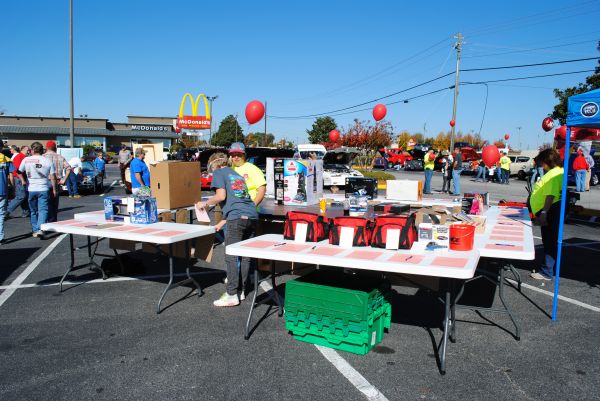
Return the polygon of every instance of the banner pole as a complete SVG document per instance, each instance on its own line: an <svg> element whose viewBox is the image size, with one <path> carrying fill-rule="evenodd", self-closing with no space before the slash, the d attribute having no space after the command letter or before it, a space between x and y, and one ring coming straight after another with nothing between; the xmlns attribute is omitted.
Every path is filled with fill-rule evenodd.
<svg viewBox="0 0 600 401"><path fill-rule="evenodd" d="M566 129L564 153L564 169L562 187L558 239L558 244L556 263L554 294L552 310L552 320L557 321L557 311L559 291L560 273L562 254L562 250L566 205L568 193L568 176L569 166L570 144L571 129L568 125Z"/></svg>

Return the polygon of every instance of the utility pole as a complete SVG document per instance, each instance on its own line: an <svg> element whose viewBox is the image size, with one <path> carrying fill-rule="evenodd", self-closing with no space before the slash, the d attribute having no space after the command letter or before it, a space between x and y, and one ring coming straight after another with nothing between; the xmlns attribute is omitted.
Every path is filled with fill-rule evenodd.
<svg viewBox="0 0 600 401"><path fill-rule="evenodd" d="M238 116L237 112L235 116L236 126L236 134L235 139L236 137L236 142L238 142L238 125L239 125L238 120Z"/></svg>
<svg viewBox="0 0 600 401"><path fill-rule="evenodd" d="M519 149L520 150L522 151L523 149L522 150L521 135L521 129L522 127L520 126L515 128L519 129L518 130Z"/></svg>
<svg viewBox="0 0 600 401"><path fill-rule="evenodd" d="M73 0L69 0L69 69L70 91L70 132L69 136L70 140L70 147L73 148L74 146L74 96L73 73Z"/></svg>
<svg viewBox="0 0 600 401"><path fill-rule="evenodd" d="M210 117L211 115L209 130L209 146L211 145L212 135L212 130L213 110L213 101L217 99L219 97L217 96L219 95L210 97L212 96L207 97L208 100L210 105Z"/></svg>
<svg viewBox="0 0 600 401"><path fill-rule="evenodd" d="M462 42L463 37L459 31L456 37L457 41L454 48L457 50L457 60L456 64L454 100L453 105L452 120L456 122L456 117L458 94L459 81L460 63L460 58ZM455 128L455 123L451 128L450 152L452 151L454 146Z"/></svg>
<svg viewBox="0 0 600 401"><path fill-rule="evenodd" d="M265 106L264 123L264 131L263 146L266 147L267 135L267 101L264 102Z"/></svg>

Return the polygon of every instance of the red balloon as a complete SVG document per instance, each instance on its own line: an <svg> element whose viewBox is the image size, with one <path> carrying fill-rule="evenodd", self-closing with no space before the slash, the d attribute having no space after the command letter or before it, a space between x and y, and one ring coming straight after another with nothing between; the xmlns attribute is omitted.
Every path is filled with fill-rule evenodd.
<svg viewBox="0 0 600 401"><path fill-rule="evenodd" d="M245 115L247 120L249 124L253 124L261 120L265 113L265 107L261 102L257 100L253 100L247 104L245 111Z"/></svg>
<svg viewBox="0 0 600 401"><path fill-rule="evenodd" d="M455 125L455 120L450 120L449 125L452 127L456 126Z"/></svg>
<svg viewBox="0 0 600 401"><path fill-rule="evenodd" d="M550 117L548 117L544 119L542 123L542 127L545 132L548 132L554 128L554 122L552 118Z"/></svg>
<svg viewBox="0 0 600 401"><path fill-rule="evenodd" d="M505 134L504 137L505 140L509 140L510 136L509 134Z"/></svg>
<svg viewBox="0 0 600 401"><path fill-rule="evenodd" d="M376 121L380 121L381 120L385 117L387 113L387 109L385 105L383 104L378 104L374 106L372 113L373 117Z"/></svg>
<svg viewBox="0 0 600 401"><path fill-rule="evenodd" d="M486 166L491 167L495 165L500 159L500 153L498 149L495 145L486 145L482 150L482 154L481 152L483 162Z"/></svg>
<svg viewBox="0 0 600 401"><path fill-rule="evenodd" d="M340 133L338 130L334 129L335 130L330 131L329 136L329 140L334 143L336 143L340 138Z"/></svg>
<svg viewBox="0 0 600 401"><path fill-rule="evenodd" d="M176 133L180 133L181 131L182 130L178 127L176 127L175 130Z"/></svg>

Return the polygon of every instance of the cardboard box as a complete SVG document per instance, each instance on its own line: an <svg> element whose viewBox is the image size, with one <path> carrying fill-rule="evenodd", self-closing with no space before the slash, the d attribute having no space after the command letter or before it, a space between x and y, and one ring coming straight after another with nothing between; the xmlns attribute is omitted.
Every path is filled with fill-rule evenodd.
<svg viewBox="0 0 600 401"><path fill-rule="evenodd" d="M418 241L430 242L434 242L438 245L449 247L449 225L441 225L426 223L420 223L418 229Z"/></svg>
<svg viewBox="0 0 600 401"><path fill-rule="evenodd" d="M266 197L273 198L276 204L284 205L284 158L266 158L266 178L267 184Z"/></svg>
<svg viewBox="0 0 600 401"><path fill-rule="evenodd" d="M473 221L475 225L475 233L478 234L482 234L484 233L486 228L487 216L483 215L468 215Z"/></svg>
<svg viewBox="0 0 600 401"><path fill-rule="evenodd" d="M417 201L421 201L423 197L423 185L422 181L410 180L387 180L386 199L394 200Z"/></svg>
<svg viewBox="0 0 600 401"><path fill-rule="evenodd" d="M163 162L163 143L151 143L149 144L133 144L132 149L132 155L135 155L136 148L140 148L145 149L146 153L144 161L148 166L155 162Z"/></svg>
<svg viewBox="0 0 600 401"><path fill-rule="evenodd" d="M323 164L322 160L281 159L283 162L283 205L304 205L302 206L317 204L323 195ZM279 180L275 179L275 190L277 199L277 191L280 184Z"/></svg>
<svg viewBox="0 0 600 401"><path fill-rule="evenodd" d="M169 161L164 161L150 166L151 186L152 194L156 199L158 209L173 209L190 206L201 200L201 195L200 162Z"/></svg>

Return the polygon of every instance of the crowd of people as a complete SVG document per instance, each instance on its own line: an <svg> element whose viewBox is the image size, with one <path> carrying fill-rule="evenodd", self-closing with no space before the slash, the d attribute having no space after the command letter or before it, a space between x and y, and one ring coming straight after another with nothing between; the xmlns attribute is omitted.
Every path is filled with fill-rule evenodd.
<svg viewBox="0 0 600 401"><path fill-rule="evenodd" d="M61 154L57 153L57 145L55 141L48 140L45 147L39 142L34 142L29 146L25 145L20 147L13 145L9 147L11 156L0 153L0 244L5 243L4 232L4 223L7 219L20 217L30 219L32 236L38 238L45 238L45 234L41 229L41 225L48 222L56 222L58 218L60 195L62 186L66 186L70 198L80 198L78 187L82 177L82 162L85 158L76 156L67 161ZM104 175L105 165L102 152L98 152L93 162L100 174ZM20 216L16 215L20 208Z"/></svg>

